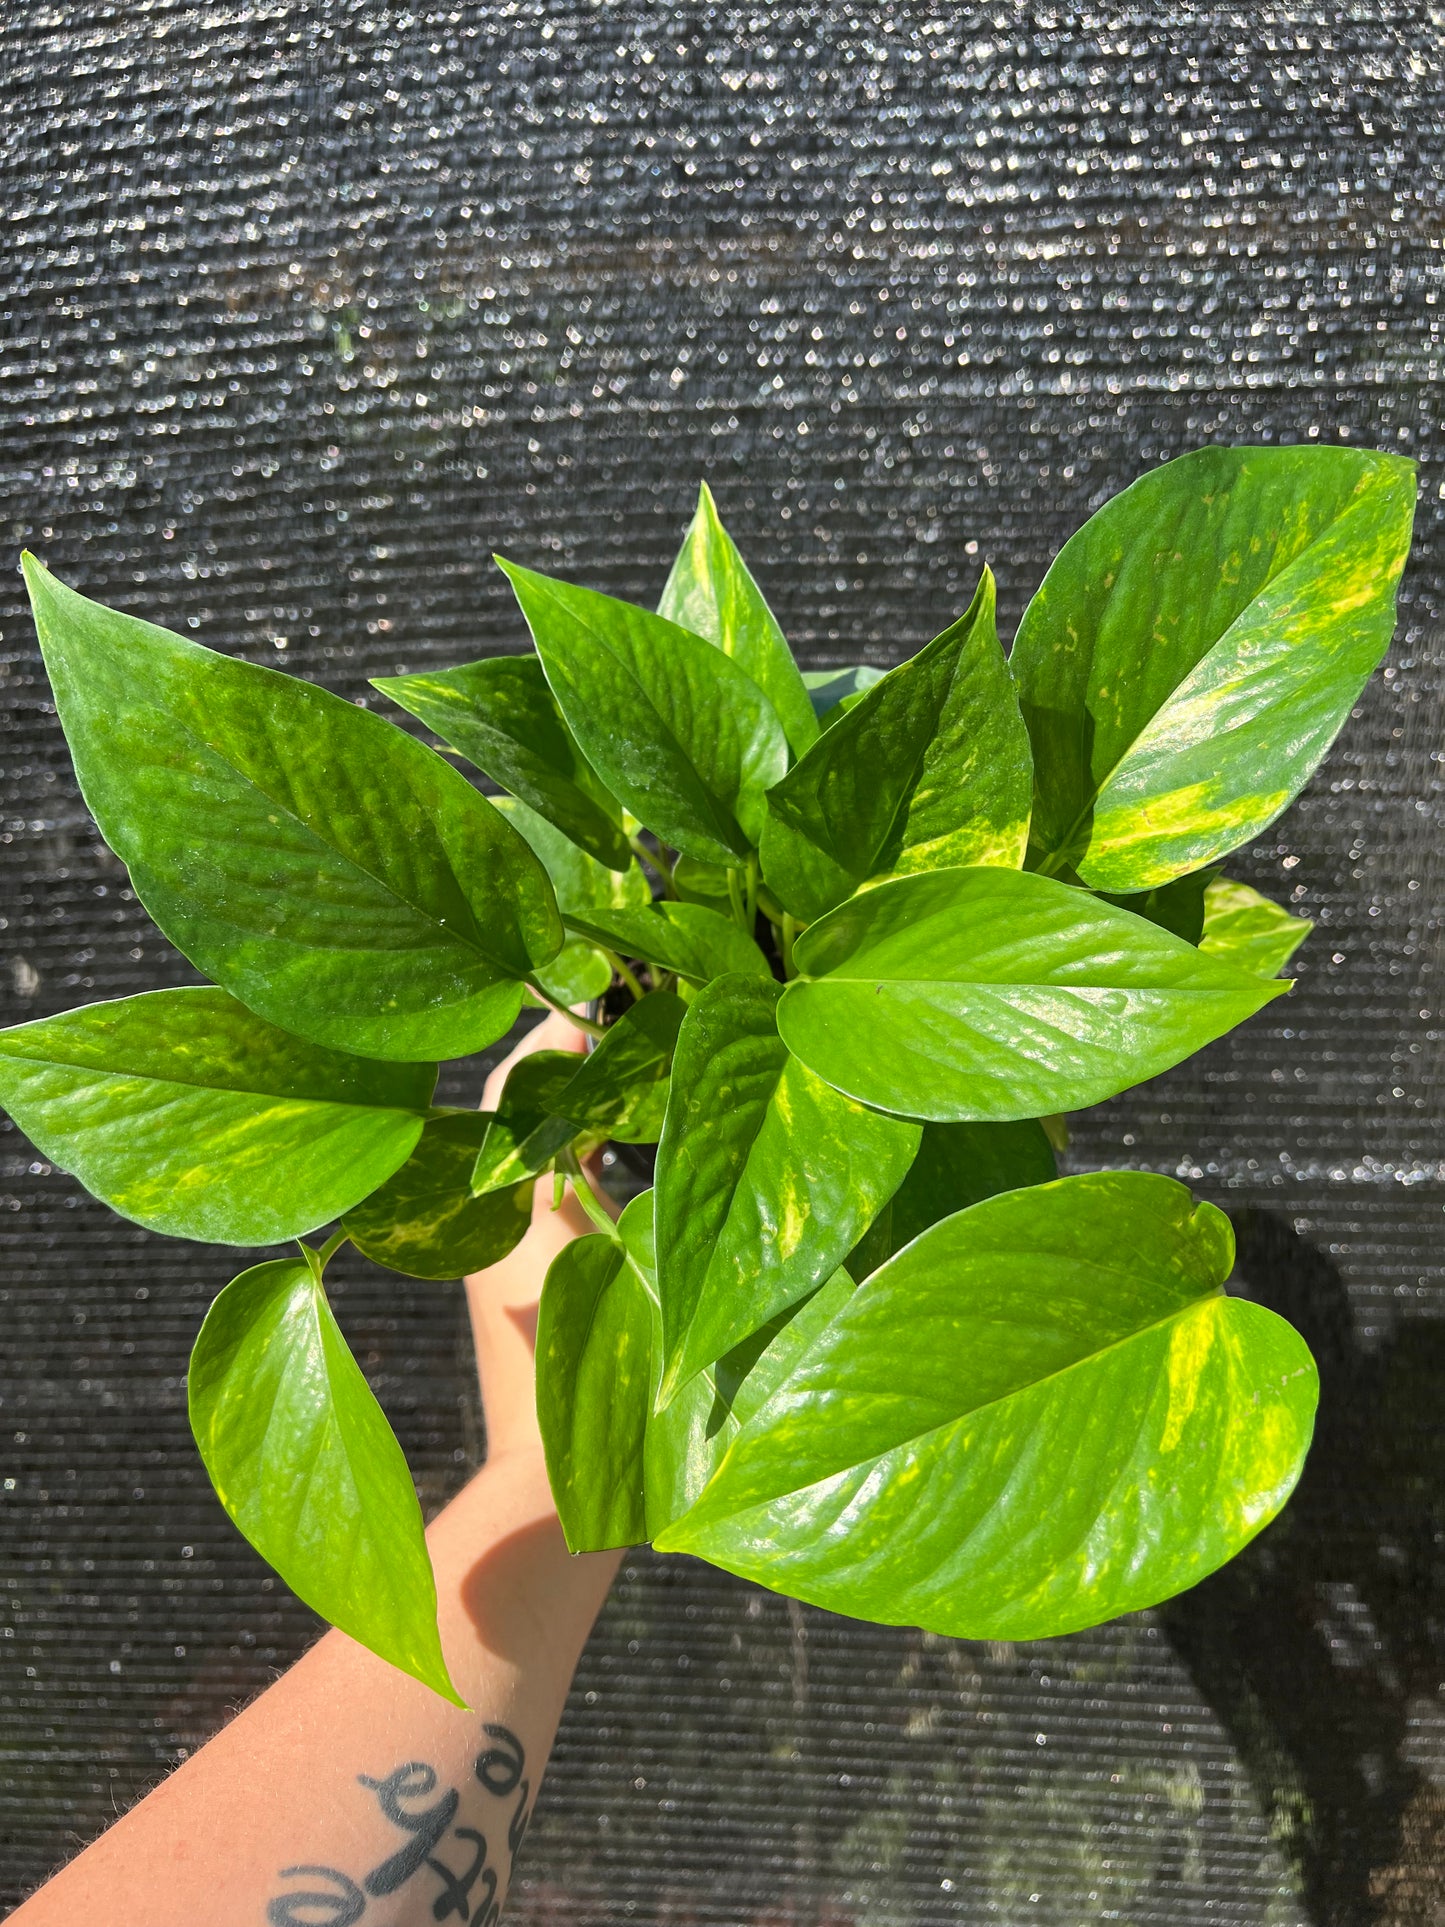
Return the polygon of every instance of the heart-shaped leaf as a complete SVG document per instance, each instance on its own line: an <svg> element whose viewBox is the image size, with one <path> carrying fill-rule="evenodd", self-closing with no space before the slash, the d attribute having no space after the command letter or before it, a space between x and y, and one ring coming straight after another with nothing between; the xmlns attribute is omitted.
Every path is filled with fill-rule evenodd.
<svg viewBox="0 0 1445 1927"><path fill-rule="evenodd" d="M509 1191L524 1181L536 1178L581 1135L581 1127L561 1115L520 1113L489 1118L487 1131L472 1169L471 1190L478 1198Z"/></svg>
<svg viewBox="0 0 1445 1927"><path fill-rule="evenodd" d="M678 626L708 640L734 660L764 692L780 720L793 752L801 756L818 736L818 722L807 690L781 629L717 514L712 494L705 483L700 486L698 507L663 591L658 613Z"/></svg>
<svg viewBox="0 0 1445 1927"><path fill-rule="evenodd" d="M1283 969L1313 928L1313 921L1293 915L1246 884L1218 876L1208 883L1204 896L1201 950L1239 969L1270 979Z"/></svg>
<svg viewBox="0 0 1445 1927"><path fill-rule="evenodd" d="M40 641L85 800L157 924L192 962L265 1018L318 1042L383 1058L419 1060L464 1055L500 1037L517 1016L525 977L558 953L563 934L546 873L526 845L456 769L394 726L311 684L225 656L84 599L26 556L25 571Z"/></svg>
<svg viewBox="0 0 1445 1927"><path fill-rule="evenodd" d="M1158 927L1081 890L1029 873L980 867L901 878L863 892L806 930L794 953L802 977L787 987L777 1014L780 1033L791 1050L823 1079L865 1103L903 1115L947 1121L1005 1121L1083 1108L1159 1073L1244 1020L1290 986L1244 974Z"/></svg>
<svg viewBox="0 0 1445 1927"><path fill-rule="evenodd" d="M1036 788L1030 865L1052 873L1071 867L1091 886L1111 892L1140 891L1201 867L1254 837L1291 802L1325 753L1387 647L1394 627L1396 586L1408 551L1416 491L1414 464L1403 458L1337 447L1201 448L1149 473L1107 504L1064 545L1022 620L1011 662L1034 747Z"/></svg>
<svg viewBox="0 0 1445 1927"><path fill-rule="evenodd" d="M347 1213L342 1226L356 1245L371 1260L406 1275L431 1280L451 1280L496 1264L518 1244L531 1222L532 1185L525 1182L475 1198L470 1190L473 1169L490 1121L482 1112L460 1112L429 1120L412 1155L387 1182Z"/></svg>
<svg viewBox="0 0 1445 1927"><path fill-rule="evenodd" d="M764 794L786 768L787 746L780 721L759 686L722 651L663 618L608 596L538 574L500 559L532 632L549 684L581 750L615 796L666 844L704 860L736 864L756 844L764 816Z"/></svg>
<svg viewBox="0 0 1445 1927"><path fill-rule="evenodd" d="M786 907L806 921L819 917L875 876L978 864L1018 868L1026 849L1032 781L1029 742L995 629L993 577L986 569L968 612L918 655L888 674L831 727L768 796L769 817L760 847L765 878Z"/></svg>
<svg viewBox="0 0 1445 1927"><path fill-rule="evenodd" d="M438 1635L436 1589L415 1490L401 1448L336 1324L321 1283L319 1262L312 1255L262 1264L240 1275L214 1300L195 1343L188 1376L189 1419L204 1462L224 1508L249 1542L306 1604L370 1650L462 1706L449 1678Z"/></svg>
<svg viewBox="0 0 1445 1927"><path fill-rule="evenodd" d="M690 1377L832 1276L871 1218L899 1184L918 1145L918 1127L871 1111L839 1093L792 1056L777 1032L778 984L730 975L707 985L688 1010L673 1057L671 1091L656 1163L656 1242L664 1359L659 1404L665 1406Z"/></svg>
<svg viewBox="0 0 1445 1927"><path fill-rule="evenodd" d="M770 966L755 942L729 917L699 904L667 901L643 910L611 910L567 917L568 928L626 958L636 958L699 984L731 972L772 979Z"/></svg>
<svg viewBox="0 0 1445 1927"><path fill-rule="evenodd" d="M686 1551L833 1611L965 1637L1023 1640L1074 1631L1173 1596L1228 1560L1278 1512L1298 1477L1311 1434L1318 1382L1300 1336L1272 1313L1222 1294L1234 1250L1227 1219L1168 1179L1141 1173L1096 1173L994 1197L928 1230L851 1296L739 1433L693 1509L656 1537L660 1549Z"/></svg>
<svg viewBox="0 0 1445 1927"><path fill-rule="evenodd" d="M492 657L443 671L371 679L373 684L553 826L582 851L612 870L625 871L634 863L619 806L580 751L565 722L536 656Z"/></svg>
<svg viewBox="0 0 1445 1927"><path fill-rule="evenodd" d="M435 1079L435 1065L381 1063L309 1044L266 1022L221 990L208 987L160 991L100 1004L0 1032L0 1100L39 1149L122 1215L157 1231L211 1242L260 1245L295 1236L339 1217L397 1170L418 1141Z"/></svg>

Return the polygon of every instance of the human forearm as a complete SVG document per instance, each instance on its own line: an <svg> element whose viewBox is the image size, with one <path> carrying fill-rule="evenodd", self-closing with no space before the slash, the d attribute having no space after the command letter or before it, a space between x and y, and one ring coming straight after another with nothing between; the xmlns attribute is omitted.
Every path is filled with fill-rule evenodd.
<svg viewBox="0 0 1445 1927"><path fill-rule="evenodd" d="M462 1712L334 1632L165 1783L11 1917L22 1927L101 1917L116 1927L261 1927L349 1927L377 1915L390 1927L450 1919L479 1927L503 1896L576 1662L618 1562L613 1554L573 1558L565 1551L539 1456L525 1449L495 1459L434 1522L428 1535L438 1579L440 1627L452 1678L472 1710Z"/></svg>
<svg viewBox="0 0 1445 1927"><path fill-rule="evenodd" d="M533 1345L538 1294L552 1258L588 1224L573 1200L553 1212L549 1186L540 1187L529 1235L500 1263L466 1281L487 1424L488 1466L430 1526L428 1537L437 1584L439 1629L452 1680L471 1710L461 1711L335 1631L11 1918L23 1927L54 1927L93 1917L119 1927L409 1927L437 1921L484 1927L500 1907L580 1651L618 1563L617 1555L568 1556L552 1504L535 1412ZM576 1048L575 1034L557 1018L538 1027L519 1049ZM505 1067L488 1087L493 1102Z"/></svg>

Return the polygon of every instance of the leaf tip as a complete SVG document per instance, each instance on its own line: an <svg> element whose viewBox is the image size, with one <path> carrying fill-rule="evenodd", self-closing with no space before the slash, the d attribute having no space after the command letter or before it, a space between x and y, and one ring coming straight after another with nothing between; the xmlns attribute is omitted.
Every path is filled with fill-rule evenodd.
<svg viewBox="0 0 1445 1927"><path fill-rule="evenodd" d="M653 1401L653 1417L660 1417L671 1404L691 1374L684 1372L682 1354L675 1354L664 1372Z"/></svg>
<svg viewBox="0 0 1445 1927"><path fill-rule="evenodd" d="M21 571L32 605L36 603L37 595L48 591L55 581L47 567L29 549L22 549L20 559Z"/></svg>
<svg viewBox="0 0 1445 1927"><path fill-rule="evenodd" d="M423 1681L446 1700L464 1712L471 1713L475 1710L460 1694L451 1680L449 1672L443 1662L439 1670L439 1678L427 1677Z"/></svg>

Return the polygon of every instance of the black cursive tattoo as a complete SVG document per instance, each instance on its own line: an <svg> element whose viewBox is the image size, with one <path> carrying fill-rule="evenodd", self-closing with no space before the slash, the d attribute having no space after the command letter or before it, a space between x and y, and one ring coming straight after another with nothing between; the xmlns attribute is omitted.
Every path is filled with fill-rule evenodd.
<svg viewBox="0 0 1445 1927"><path fill-rule="evenodd" d="M358 1784L372 1792L383 1817L410 1838L357 1882L338 1869L306 1863L281 1870L280 1879L313 1883L268 1902L267 1927L356 1927L366 1914L370 1899L390 1897L426 1869L440 1885L432 1901L432 1916L440 1923L456 1918L463 1927L497 1927L505 1884L497 1867L491 1863L487 1838L477 1827L456 1823L462 1796L457 1788L439 1789L435 1767L414 1759L380 1777L358 1774ZM486 1794L499 1801L518 1796L506 1825L508 1882L530 1818L530 1787L523 1744L507 1726L489 1723L484 1730L487 1743L473 1761L473 1775ZM449 1837L471 1856L460 1870L441 1855Z"/></svg>
<svg viewBox="0 0 1445 1927"><path fill-rule="evenodd" d="M407 1810L402 1801L430 1794L436 1788L436 1771L426 1762L410 1762L379 1781L363 1774L358 1776L359 1783L374 1790L384 1815L395 1825L412 1834L414 1839L365 1876L365 1890L376 1897L395 1893L429 1858L455 1818L460 1795L451 1788L434 1805L420 1810Z"/></svg>
<svg viewBox="0 0 1445 1927"><path fill-rule="evenodd" d="M494 1744L478 1755L474 1767L475 1777L488 1792L500 1798L505 1798L515 1789L521 1780L525 1764L525 1759L521 1743L509 1729L501 1725L489 1723L484 1730Z"/></svg>
<svg viewBox="0 0 1445 1927"><path fill-rule="evenodd" d="M299 1865L281 1870L280 1878L287 1880L302 1878L322 1879L336 1884L338 1892L303 1891L277 1897L269 1902L267 1912L268 1927L352 1927L361 1920L366 1906L366 1895L343 1873L323 1866Z"/></svg>

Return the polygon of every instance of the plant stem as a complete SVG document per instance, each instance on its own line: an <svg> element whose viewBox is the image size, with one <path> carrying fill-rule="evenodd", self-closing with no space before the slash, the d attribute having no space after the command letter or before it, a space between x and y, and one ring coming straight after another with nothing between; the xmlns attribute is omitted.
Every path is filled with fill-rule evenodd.
<svg viewBox="0 0 1445 1927"><path fill-rule="evenodd" d="M637 977L620 956L602 946L598 946L602 954L610 963L614 971L629 990L635 1000L640 1000L645 994Z"/></svg>
<svg viewBox="0 0 1445 1927"><path fill-rule="evenodd" d="M326 1266L337 1250L350 1239L350 1234L343 1228L337 1229L318 1251L298 1239L301 1251L318 1285L321 1284Z"/></svg>
<svg viewBox="0 0 1445 1927"><path fill-rule="evenodd" d="M350 1233L343 1228L337 1229L321 1248L318 1254L319 1260L323 1268L339 1248L350 1240Z"/></svg>
<svg viewBox="0 0 1445 1927"><path fill-rule="evenodd" d="M781 951L785 978L791 980L796 974L793 952L797 928L796 922L790 913L784 911L781 932Z"/></svg>
<svg viewBox="0 0 1445 1927"><path fill-rule="evenodd" d="M756 921L759 880L759 863L756 851L750 853L747 862L745 889L746 930L750 936L754 933Z"/></svg>
<svg viewBox="0 0 1445 1927"><path fill-rule="evenodd" d="M558 1173L565 1172L584 1211L597 1229L615 1241L619 1241L615 1223L592 1187L574 1151L568 1149L559 1154L557 1161Z"/></svg>
<svg viewBox="0 0 1445 1927"><path fill-rule="evenodd" d="M525 982L534 995L556 1013L565 1018L575 1026L595 1038L600 1038L605 1035L605 1026L574 1012L551 997L534 978L527 978Z"/></svg>

